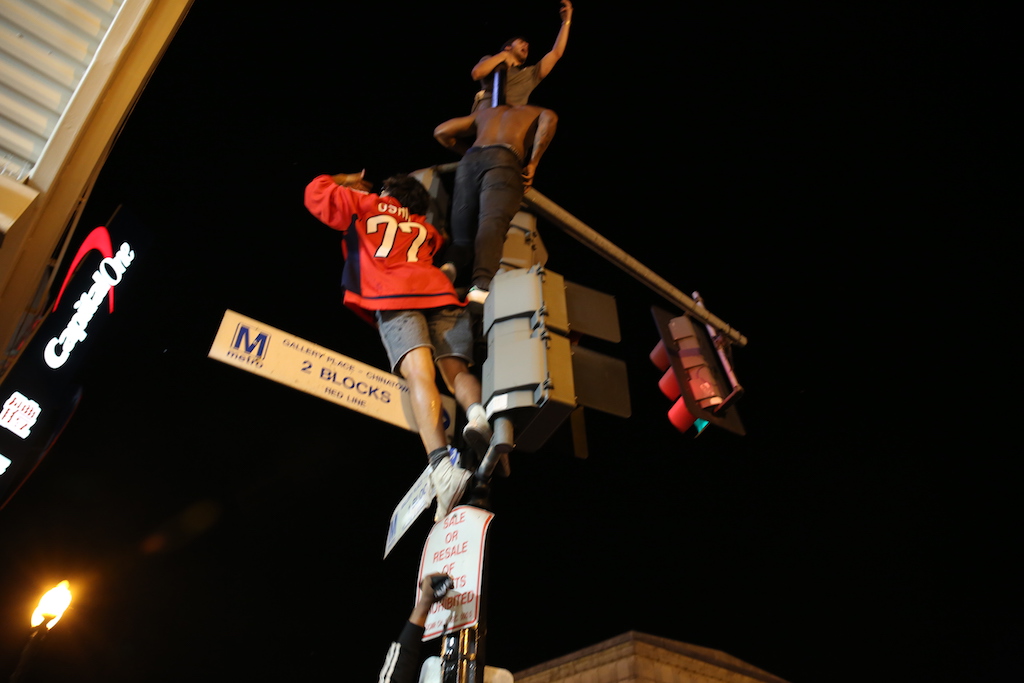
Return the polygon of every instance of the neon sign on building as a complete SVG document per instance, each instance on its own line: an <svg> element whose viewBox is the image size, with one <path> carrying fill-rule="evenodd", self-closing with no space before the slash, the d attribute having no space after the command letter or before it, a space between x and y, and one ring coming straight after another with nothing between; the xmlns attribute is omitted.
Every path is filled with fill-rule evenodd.
<svg viewBox="0 0 1024 683"><path fill-rule="evenodd" d="M99 266L92 276L93 284L83 293L73 305L75 312L61 333L49 340L43 351L44 360L50 368L57 369L64 365L77 344L87 337L87 328L105 297L108 298L109 312L114 312L114 287L121 281L124 274L135 258L135 253L127 242L123 242L115 254L113 250L109 234L105 227L101 226L94 229L83 242L71 264L54 303L53 312L57 310L64 292L82 260L91 251L99 251L104 257Z"/></svg>
<svg viewBox="0 0 1024 683"><path fill-rule="evenodd" d="M0 383L0 510L4 506L45 457L73 416L82 398L82 362L88 350L75 352L83 341L100 332L106 317L99 308L114 312L115 289L136 259L135 240L121 242L116 250L107 226L99 226L90 231L75 252L46 316L40 321L37 333L28 339L18 361ZM139 230L137 221L119 207L110 220L118 219L117 231L133 228L139 239L146 237Z"/></svg>

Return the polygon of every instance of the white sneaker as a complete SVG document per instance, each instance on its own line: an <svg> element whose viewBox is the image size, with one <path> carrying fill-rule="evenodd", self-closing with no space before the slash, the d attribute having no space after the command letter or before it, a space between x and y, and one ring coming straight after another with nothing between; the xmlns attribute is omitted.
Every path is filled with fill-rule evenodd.
<svg viewBox="0 0 1024 683"><path fill-rule="evenodd" d="M467 411L467 423L463 431L463 436L466 441L479 457L483 457L489 448L492 435L492 430L486 416L486 412L481 404L475 402Z"/></svg>
<svg viewBox="0 0 1024 683"><path fill-rule="evenodd" d="M471 471L458 467L454 467L448 459L444 459L435 466L429 476L435 490L437 505L434 518L434 522L439 522L447 516L462 497L472 473Z"/></svg>
<svg viewBox="0 0 1024 683"><path fill-rule="evenodd" d="M466 300L471 303L484 304L489 293L487 290L480 289L475 286L473 286L468 290Z"/></svg>

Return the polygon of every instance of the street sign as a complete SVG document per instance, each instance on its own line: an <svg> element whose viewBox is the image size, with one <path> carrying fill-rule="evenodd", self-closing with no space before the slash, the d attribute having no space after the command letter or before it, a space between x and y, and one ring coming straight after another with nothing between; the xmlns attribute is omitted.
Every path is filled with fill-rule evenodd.
<svg viewBox="0 0 1024 683"><path fill-rule="evenodd" d="M413 432L417 431L407 386L402 378L233 311L226 310L208 357L345 407ZM451 396L442 395L443 419L450 440L454 434L456 402Z"/></svg>
<svg viewBox="0 0 1024 683"><path fill-rule="evenodd" d="M418 584L428 575L434 573L446 573L453 578L453 587L445 597L432 605L426 621L423 641L427 641L450 631L476 626L480 618L480 592L482 584L483 557L487 530L495 514L480 508L461 504L441 521L436 523L427 538L421 559Z"/></svg>

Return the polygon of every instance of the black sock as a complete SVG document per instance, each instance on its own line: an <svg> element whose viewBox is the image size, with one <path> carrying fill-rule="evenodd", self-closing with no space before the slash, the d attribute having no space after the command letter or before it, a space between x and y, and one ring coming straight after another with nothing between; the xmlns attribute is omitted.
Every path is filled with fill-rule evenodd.
<svg viewBox="0 0 1024 683"><path fill-rule="evenodd" d="M428 454L428 460L432 468L436 468L441 461L448 458L450 455L449 451L447 447L443 447L434 450Z"/></svg>

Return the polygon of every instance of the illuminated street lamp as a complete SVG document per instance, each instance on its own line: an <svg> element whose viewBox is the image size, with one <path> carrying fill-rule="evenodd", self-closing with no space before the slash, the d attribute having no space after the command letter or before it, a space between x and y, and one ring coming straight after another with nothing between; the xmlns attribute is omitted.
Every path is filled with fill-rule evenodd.
<svg viewBox="0 0 1024 683"><path fill-rule="evenodd" d="M34 629L39 626L46 620L45 626L46 630L52 629L59 620L71 602L72 597L67 579L62 581L43 595L31 618L31 625Z"/></svg>
<svg viewBox="0 0 1024 683"><path fill-rule="evenodd" d="M27 668L33 656L35 649L49 631L58 622L69 605L72 599L68 580L63 580L56 586L45 593L40 600L31 617L31 622L32 631L28 642L23 650L16 669L10 679L10 683L17 683Z"/></svg>

